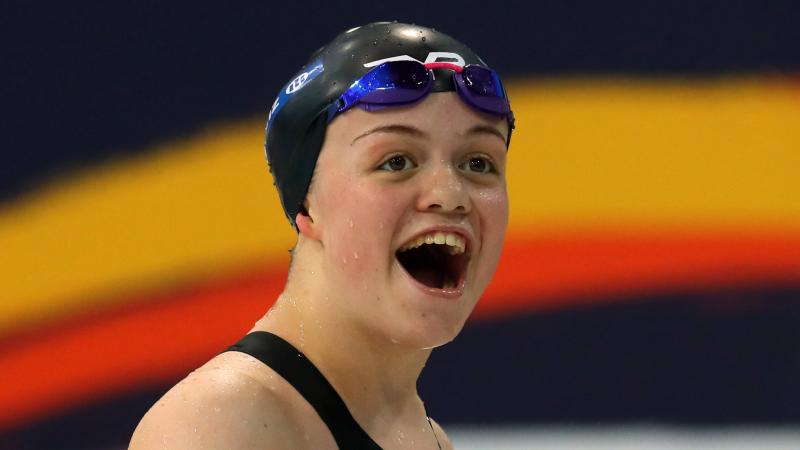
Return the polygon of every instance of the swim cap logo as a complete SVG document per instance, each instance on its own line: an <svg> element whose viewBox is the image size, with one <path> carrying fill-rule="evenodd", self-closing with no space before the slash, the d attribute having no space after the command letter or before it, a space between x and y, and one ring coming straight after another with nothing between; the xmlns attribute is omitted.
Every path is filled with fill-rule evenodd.
<svg viewBox="0 0 800 450"><path fill-rule="evenodd" d="M445 62L461 66L465 66L465 61L463 57L456 53L448 52L430 52L427 56L424 62L418 60L408 55L401 55L382 59L370 62L364 64L364 67L373 67L386 62L395 61L415 61L419 63L424 64L435 62Z"/></svg>
<svg viewBox="0 0 800 450"><path fill-rule="evenodd" d="M320 64L318 64L309 71L302 73L293 80L288 84L285 90L286 94L292 94L302 88L310 81L323 71L323 66Z"/></svg>
<svg viewBox="0 0 800 450"><path fill-rule="evenodd" d="M280 91L278 96L273 103L268 116L267 131L268 133L275 116L291 97L295 93L304 87L317 76L325 70L320 58L309 64L312 68L300 74L291 81Z"/></svg>

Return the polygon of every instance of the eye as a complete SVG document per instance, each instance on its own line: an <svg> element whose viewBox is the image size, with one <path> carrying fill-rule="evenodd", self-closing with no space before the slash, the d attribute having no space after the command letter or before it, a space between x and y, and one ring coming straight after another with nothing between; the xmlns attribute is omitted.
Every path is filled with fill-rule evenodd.
<svg viewBox="0 0 800 450"><path fill-rule="evenodd" d="M400 171L410 169L416 167L415 163L407 156L403 155L393 155L386 160L378 169L393 172Z"/></svg>
<svg viewBox="0 0 800 450"><path fill-rule="evenodd" d="M482 173L490 173L496 171L494 166L488 158L480 156L472 156L464 163L459 166L462 170L473 172Z"/></svg>

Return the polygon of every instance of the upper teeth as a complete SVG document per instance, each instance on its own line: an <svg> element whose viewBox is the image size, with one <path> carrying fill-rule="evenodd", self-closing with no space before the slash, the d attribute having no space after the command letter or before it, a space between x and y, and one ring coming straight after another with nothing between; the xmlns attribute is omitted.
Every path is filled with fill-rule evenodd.
<svg viewBox="0 0 800 450"><path fill-rule="evenodd" d="M444 232L432 232L427 234L420 236L401 247L399 251L404 251L418 247L424 244L443 244L449 246L449 254L454 255L464 253L466 240L457 234Z"/></svg>

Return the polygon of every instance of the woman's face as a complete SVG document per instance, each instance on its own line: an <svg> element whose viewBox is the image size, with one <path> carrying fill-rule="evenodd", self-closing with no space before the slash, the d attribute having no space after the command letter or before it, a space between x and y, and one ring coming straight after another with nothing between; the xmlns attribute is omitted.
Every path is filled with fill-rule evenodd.
<svg viewBox="0 0 800 450"><path fill-rule="evenodd" d="M323 253L325 279L336 307L355 326L367 333L381 335L395 343L424 348L437 346L450 341L457 335L494 273L500 254L508 217L508 202L505 177L507 122L503 119L477 112L463 103L455 93L435 93L415 105L367 112L356 107L336 118L329 126L308 198L309 214Z"/></svg>

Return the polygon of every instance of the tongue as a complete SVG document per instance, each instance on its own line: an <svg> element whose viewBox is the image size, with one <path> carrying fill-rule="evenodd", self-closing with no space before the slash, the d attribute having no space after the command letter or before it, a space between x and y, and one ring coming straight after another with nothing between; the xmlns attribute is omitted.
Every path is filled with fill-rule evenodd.
<svg viewBox="0 0 800 450"><path fill-rule="evenodd" d="M417 281L429 287L440 289L443 288L444 282L444 278L441 271L429 266L424 266L420 267L416 267L409 272Z"/></svg>

